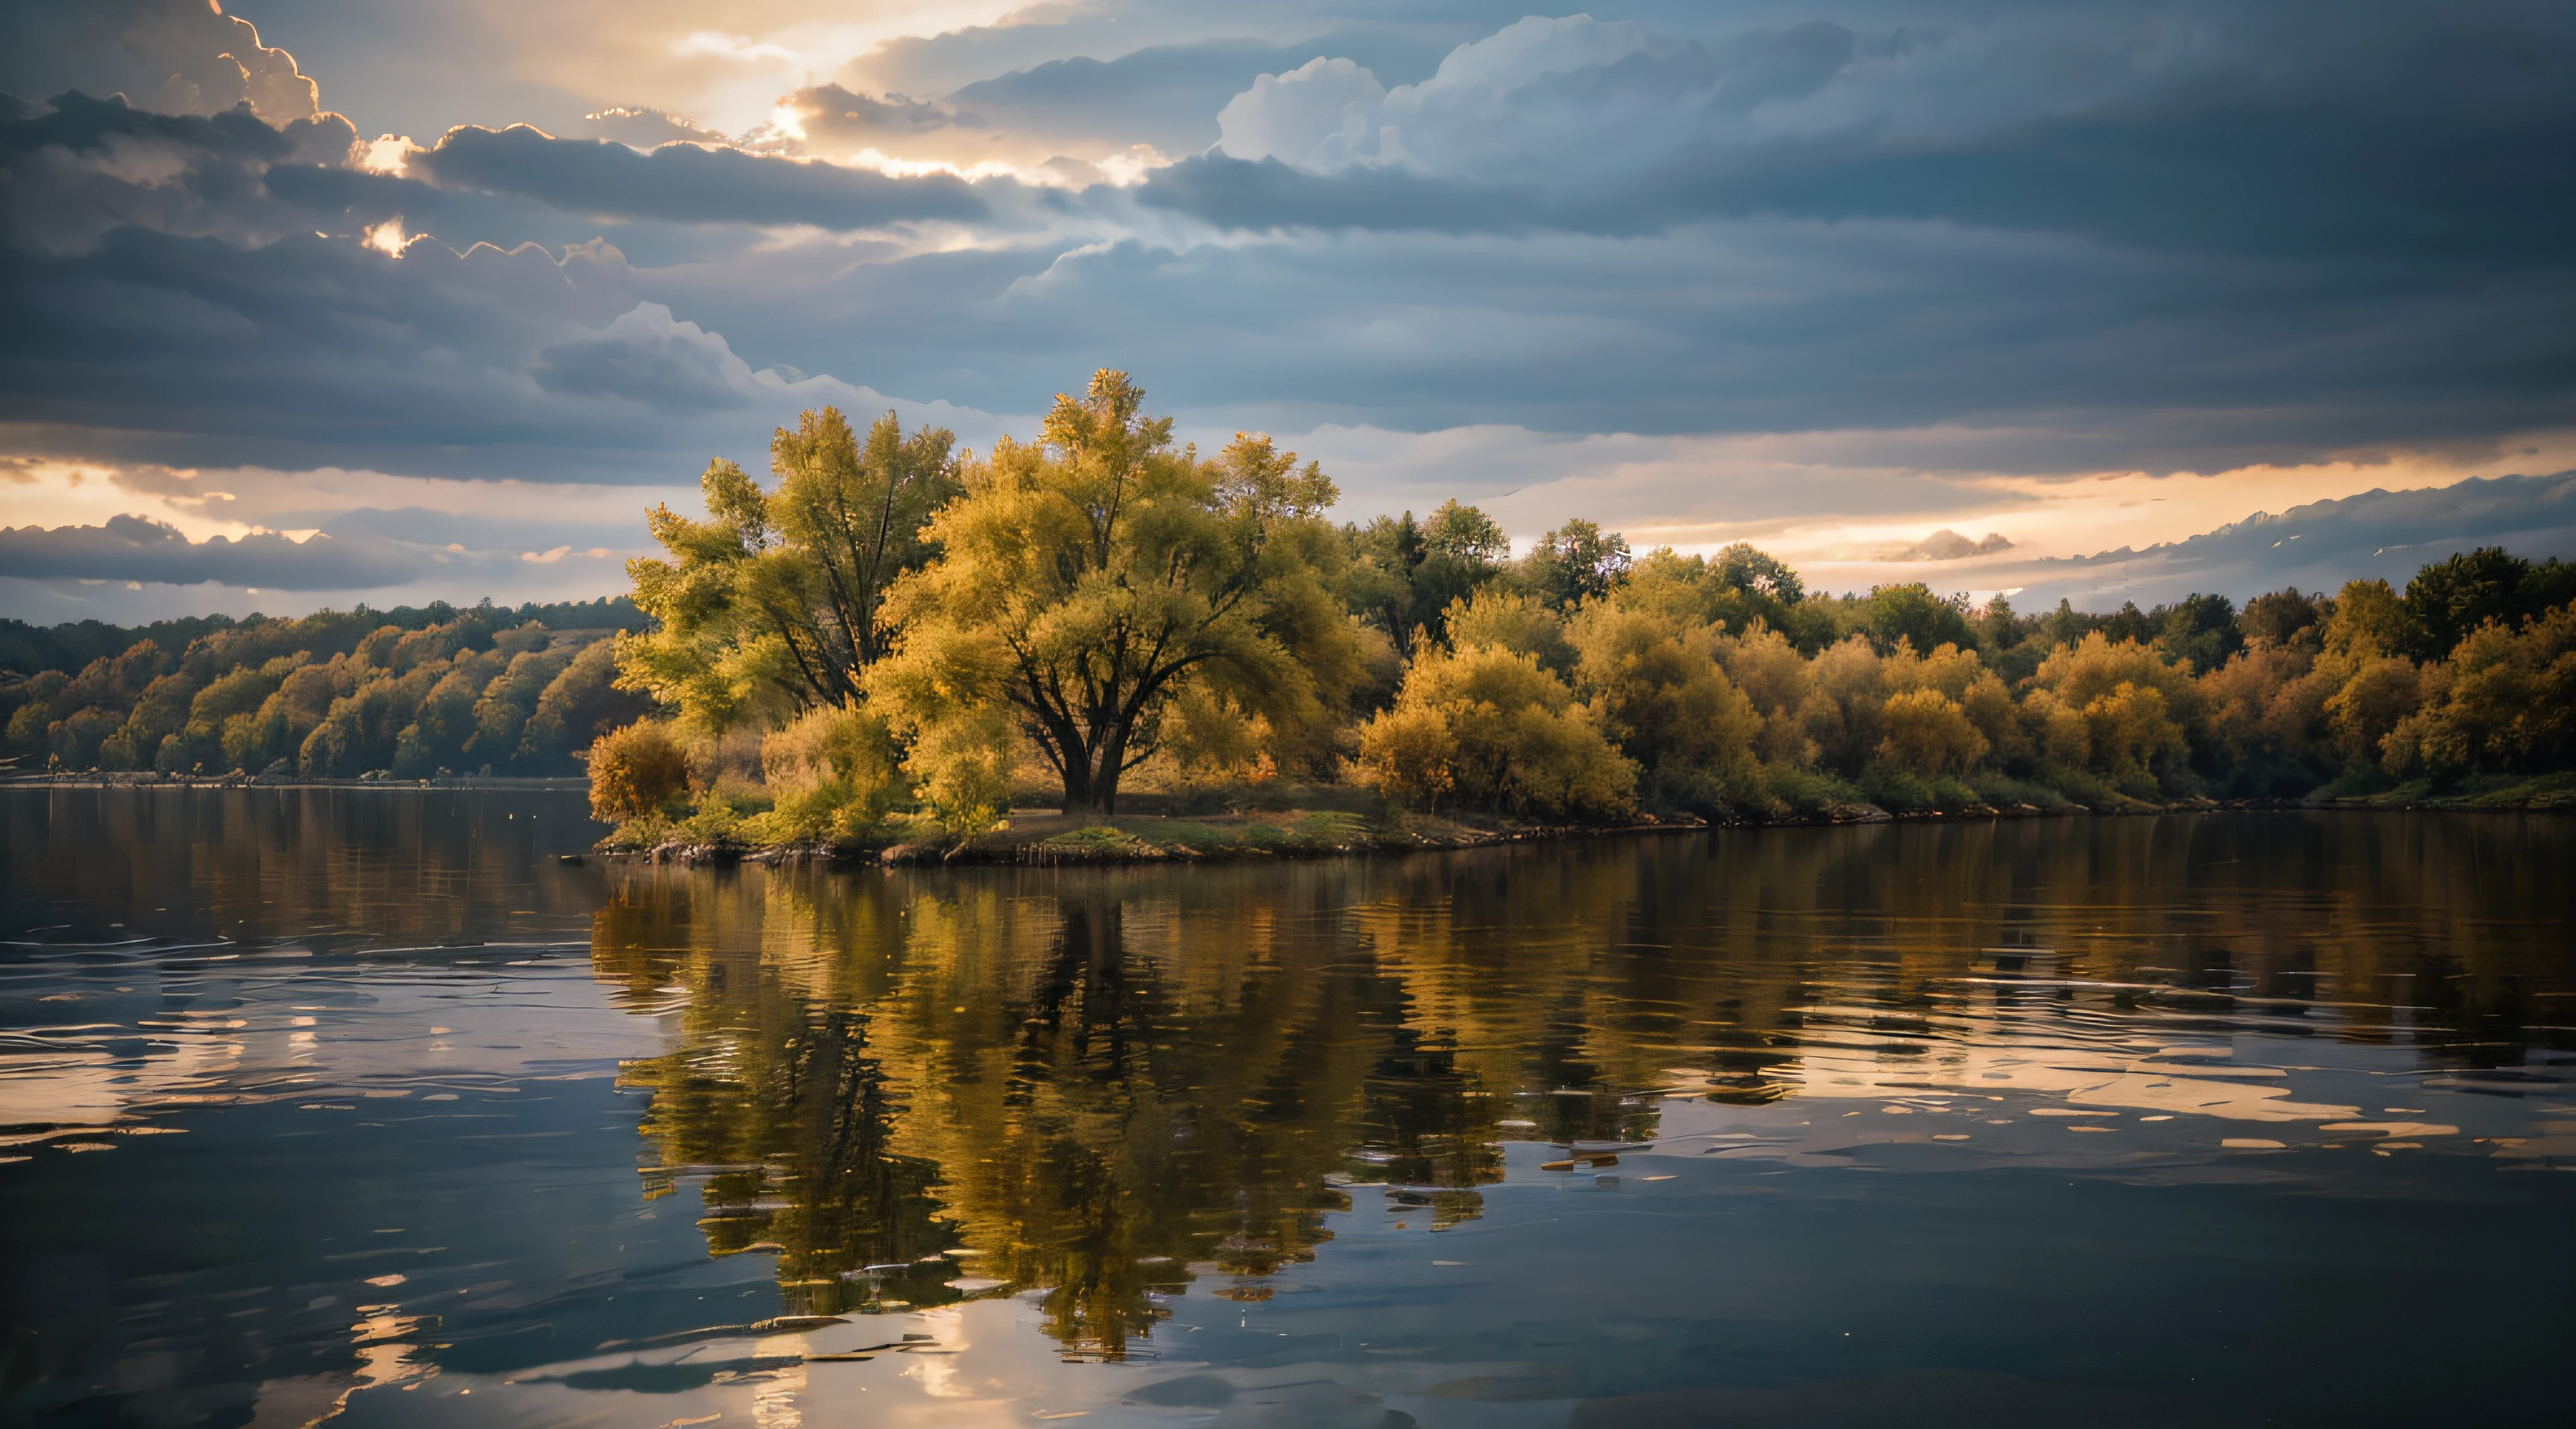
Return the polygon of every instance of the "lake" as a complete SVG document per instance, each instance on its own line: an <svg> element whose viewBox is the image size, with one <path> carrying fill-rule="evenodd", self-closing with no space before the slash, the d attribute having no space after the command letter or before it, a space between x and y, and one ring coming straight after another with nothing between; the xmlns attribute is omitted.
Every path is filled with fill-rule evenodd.
<svg viewBox="0 0 2576 1429"><path fill-rule="evenodd" d="M576 792L11 788L0 807L0 1423L43 1425L980 1425L1459 1426L2410 1424L2564 1420L2576 1306L2576 821L2545 816L2245 813L1734 831L1388 858L1093 870L690 869L559 860L599 836Z"/></svg>

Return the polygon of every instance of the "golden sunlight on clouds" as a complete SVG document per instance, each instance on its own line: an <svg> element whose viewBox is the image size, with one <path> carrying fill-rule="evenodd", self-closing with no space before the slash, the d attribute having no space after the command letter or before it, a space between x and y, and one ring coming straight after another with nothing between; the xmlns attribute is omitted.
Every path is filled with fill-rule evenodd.
<svg viewBox="0 0 2576 1429"><path fill-rule="evenodd" d="M230 512L216 514L217 503L238 503L236 493L210 488L196 470L157 468L156 489L147 493L127 485L125 470L103 464L29 459L6 464L6 514L0 525L97 526L119 515L142 515L177 528L191 540L201 541L217 535L236 539L253 533L254 525Z"/></svg>
<svg viewBox="0 0 2576 1429"><path fill-rule="evenodd" d="M235 538L273 529L300 541L322 529L317 523L343 513L365 510L416 510L456 516L486 516L504 510L517 520L635 528L638 545L643 543L641 512L661 501L696 510L700 497L696 487L638 487L406 477L330 468L301 473L236 467L220 471L30 459L0 463L0 496L5 496L4 524L53 527L103 524L112 517L131 514L166 523L198 542L217 535ZM619 553L594 547L588 554L605 558Z"/></svg>
<svg viewBox="0 0 2576 1429"><path fill-rule="evenodd" d="M644 105L689 116L724 133L742 133L770 121L777 96L788 89L828 79L840 67L888 41L994 24L1025 8L1014 0L889 0L820 19L807 0L753 0L724 8L721 29L710 27L707 6L646 0L611 7L589 4L533 6L480 0L478 19L496 42L495 52L515 74L606 103Z"/></svg>
<svg viewBox="0 0 2576 1429"><path fill-rule="evenodd" d="M356 160L359 167L368 172L399 176L404 172L412 154L425 152L407 137L385 133L375 140L360 145Z"/></svg>
<svg viewBox="0 0 2576 1429"><path fill-rule="evenodd" d="M2394 452L2285 466L2254 465L2213 472L2157 476L2135 471L2043 476L1966 472L1922 472L1912 479L1943 489L1956 503L1870 517L1735 522L1639 521L1622 526L1633 545L1708 551L1735 540L1752 539L1808 572L1811 586L1857 589L1888 580L1946 580L1974 588L1970 575L1984 567L2042 557L2083 555L2180 541L2251 516L2371 492L2445 487L2472 478L2556 472L2576 467L2576 431L2517 436L2482 452ZM1917 542L1941 527L1975 538L1995 532L2012 544L1994 555L1949 561L1888 561L1885 553ZM1828 463L1777 462L1771 474L1776 481L1833 483L1851 474ZM1785 439L1765 436L1752 442L1769 447Z"/></svg>
<svg viewBox="0 0 2576 1429"><path fill-rule="evenodd" d="M1812 588L1838 591L1913 580L1982 594L2021 584L2008 570L2032 561L2177 542L2253 516L2370 492L2446 487L2471 478L2547 474L2576 468L2576 431L2526 433L2475 448L2319 454L2314 461L2158 476L2138 471L2047 471L2042 455L2066 444L2062 433L1944 425L1910 429L1707 435L1557 437L1508 426L1461 427L1418 434L1340 425L1280 436L1283 444L1320 459L1342 486L1344 519L1431 509L1450 496L1485 508L1523 545L1572 516L1622 532L1639 551L1669 544L1688 555L1748 540L1799 566ZM2011 544L1990 554L1945 560L1890 560L1889 556L1944 528L1976 541L1993 532Z"/></svg>

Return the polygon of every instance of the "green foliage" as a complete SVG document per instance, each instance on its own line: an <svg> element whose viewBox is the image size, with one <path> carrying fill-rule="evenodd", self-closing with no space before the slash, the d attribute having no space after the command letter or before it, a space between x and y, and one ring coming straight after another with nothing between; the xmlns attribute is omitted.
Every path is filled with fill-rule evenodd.
<svg viewBox="0 0 2576 1429"><path fill-rule="evenodd" d="M1876 587L1868 599L1867 632L1881 654L1893 650L1901 641L1917 651L1929 651L1941 645L1974 646L1975 636L1964 611L1964 600L1945 599L1934 594L1925 584L1916 583Z"/></svg>
<svg viewBox="0 0 2576 1429"><path fill-rule="evenodd" d="M620 643L630 637L621 634L615 641L601 640L582 647L543 689L525 726L513 764L523 773L555 772L571 761L598 736L645 713L651 706L648 698L615 684Z"/></svg>
<svg viewBox="0 0 2576 1429"><path fill-rule="evenodd" d="M2489 547L2453 556L2423 568L2407 586L2399 602L2402 624L2396 648L2416 661L2446 659L2463 640L2491 622L2512 629L2576 598L2576 567L2555 558L2536 564L2511 555L2501 548Z"/></svg>
<svg viewBox="0 0 2576 1429"><path fill-rule="evenodd" d="M1556 610L1567 613L1586 600L1602 598L1627 580L1632 562L1632 552L1623 534L1604 531L1592 521L1576 518L1545 534L1519 564L1516 576L1522 587Z"/></svg>
<svg viewBox="0 0 2576 1429"><path fill-rule="evenodd" d="M2188 662L2195 671L2205 672L2221 668L2245 643L2233 605L2225 596L2194 594L2167 610L2163 626L2152 641L2159 654L2171 662Z"/></svg>
<svg viewBox="0 0 2576 1429"><path fill-rule="evenodd" d="M1409 510L1400 518L1379 517L1364 527L1345 527L1352 553L1341 587L1349 607L1384 632L1396 649L1409 648L1417 634L1446 638L1445 611L1495 578L1509 554L1509 539L1500 526L1479 509L1450 500L1419 524Z"/></svg>
<svg viewBox="0 0 2576 1429"><path fill-rule="evenodd" d="M2293 587L2255 597L2247 602L2236 623L2247 644L2284 647L2319 634L2329 605L2321 596L2311 598Z"/></svg>
<svg viewBox="0 0 2576 1429"><path fill-rule="evenodd" d="M580 636L568 636L488 604L461 612L442 604L397 613L409 626L366 611L320 613L297 620L218 620L176 655L149 639L71 672L45 671L26 678L0 677L0 720L11 754L68 767L184 773L300 771L309 777L347 777L400 767L406 778L448 770L539 775L578 774L576 755L599 731L634 719L650 706L641 696L611 688L613 651L603 639L574 654ZM639 615L623 599L521 609L566 612L571 618L631 624ZM422 623L436 612L452 617L444 623Z"/></svg>

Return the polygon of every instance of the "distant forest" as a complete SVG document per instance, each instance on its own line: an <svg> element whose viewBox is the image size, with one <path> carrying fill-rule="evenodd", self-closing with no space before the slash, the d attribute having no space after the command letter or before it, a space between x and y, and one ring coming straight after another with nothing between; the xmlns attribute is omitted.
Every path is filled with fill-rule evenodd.
<svg viewBox="0 0 2576 1429"><path fill-rule="evenodd" d="M88 621L45 628L0 620L0 720L5 720L6 750L20 769L148 771L179 775L249 772L324 777L426 777L465 772L564 776L583 772L578 756L601 731L632 721L648 709L647 701L614 687L614 633L646 629L652 623L624 597L593 601L458 608L442 603L384 611L321 612L301 619L190 617L129 628Z"/></svg>

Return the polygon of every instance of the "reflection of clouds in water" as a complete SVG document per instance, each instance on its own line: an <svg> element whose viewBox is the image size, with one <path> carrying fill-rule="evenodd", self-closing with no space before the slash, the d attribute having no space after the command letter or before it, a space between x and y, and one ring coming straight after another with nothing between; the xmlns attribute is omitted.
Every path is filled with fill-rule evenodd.
<svg viewBox="0 0 2576 1429"><path fill-rule="evenodd" d="M127 1135L182 1128L142 1126L145 1118L212 1108L284 1103L348 1110L364 1103L467 1094L510 1095L548 1053L600 1050L551 1036L526 1037L526 1015L553 1011L565 993L590 1001L591 984L568 959L552 974L509 969L510 996L492 996L494 973L376 968L317 962L307 949L231 954L206 971L125 964L112 973L138 991L82 997L83 1008L105 1014L99 1020L16 1029L0 1040L0 1125L36 1128L0 1138L0 1147L112 1132ZM12 966L16 978L77 979L88 969L78 949L66 949L59 959L28 959ZM541 1079L610 1077L606 1068L587 1071L537 1071ZM546 948L493 948L491 959L541 957ZM206 1007L168 1007L179 997Z"/></svg>
<svg viewBox="0 0 2576 1429"><path fill-rule="evenodd" d="M88 1054L134 1052L143 1081L85 1082L151 1111L191 1097L189 1151L268 1141L297 1171L228 1172L266 1217L301 1193L334 1206L240 1261L151 1299L194 1313L236 1285L276 1285L268 1342L335 1357L264 1365L259 1423L304 1423L362 1384L414 1417L573 1423L649 1392L652 1417L618 1422L999 1424L1116 1408L1140 1376L1198 1378L1147 1407L1315 1405L1374 1419L1352 1395L1573 1397L1573 1358L1695 1385L1716 1374L1693 1316L1733 1314L1767 1374L1811 1331L1956 1322L2056 1353L2059 1332L2150 1342L2177 1244L2305 1234L2310 1191L2403 1207L2387 1170L2527 1186L2574 1127L2527 1101L2477 1096L2476 1050L2526 1036L2517 1005L2474 1002L2484 987L2564 988L2551 889L2494 887L2546 859L2440 842L2395 821L2343 821L2328 847L2303 844L2297 818L1769 833L1404 860L1032 875L616 868L599 877L590 962L552 965L519 946L433 948L447 927L407 927L400 958L254 958L139 976L53 963L42 977L143 987L126 1002L33 1007ZM2093 1319L1957 1315L1958 1287L2001 1261L2042 1278L2078 1260ZM484 896L501 911L538 904L467 859L415 900L424 926ZM2045 977L1997 978L1976 950L2007 932L2085 946ZM1571 1201L1532 1141L1617 1150L1621 1163ZM2421 1223L2368 1245L2376 1284L2410 1253L2430 1265L2456 1248ZM146 1144L4 1174L127 1175L165 1165ZM2279 1200L2152 1198L2105 1186L2189 1183L2297 1187ZM2102 1225L2074 1196L2139 1233L2052 1260L2033 1247ZM2458 1001L2389 1017L2389 973ZM620 1056L626 1085L656 1092L642 1129L600 1080ZM369 1199L391 1180L447 1199L379 1216ZM297 938L314 900L241 945ZM2509 1071L2526 1097L2563 1084L2539 1063ZM254 909L274 885L244 862L237 907ZM1511 1340L1533 1313L1553 1320L1545 1350ZM1929 1177L1812 1175L1802 1168L1855 1166ZM1479 1215L1438 1227L1451 1186ZM1139 1363L1104 1367L1113 1332ZM303 1273L277 1265L330 1236ZM809 1308L849 1320L784 1329ZM2439 910L2475 911L2466 937Z"/></svg>
<svg viewBox="0 0 2576 1429"><path fill-rule="evenodd" d="M2134 1052L2021 1033L1994 1022L1958 1018L1948 1039L1919 1050L1934 1055L1897 1057L1869 1050L1884 1037L1809 1032L1806 1053L1796 1067L1776 1069L1774 1075L1796 1080L1799 1095L1824 1099L1876 1099L1930 1087L1959 1091L2064 1097L2071 1105L2261 1121L2321 1120L2355 1115L2357 1106L2292 1101L2292 1087L2268 1083L2289 1074L2269 1067L2183 1069ZM2162 1049L2198 1057L2229 1057L2234 1049L2218 1044ZM1873 1008L1809 1008L1808 1014L1867 1017Z"/></svg>

